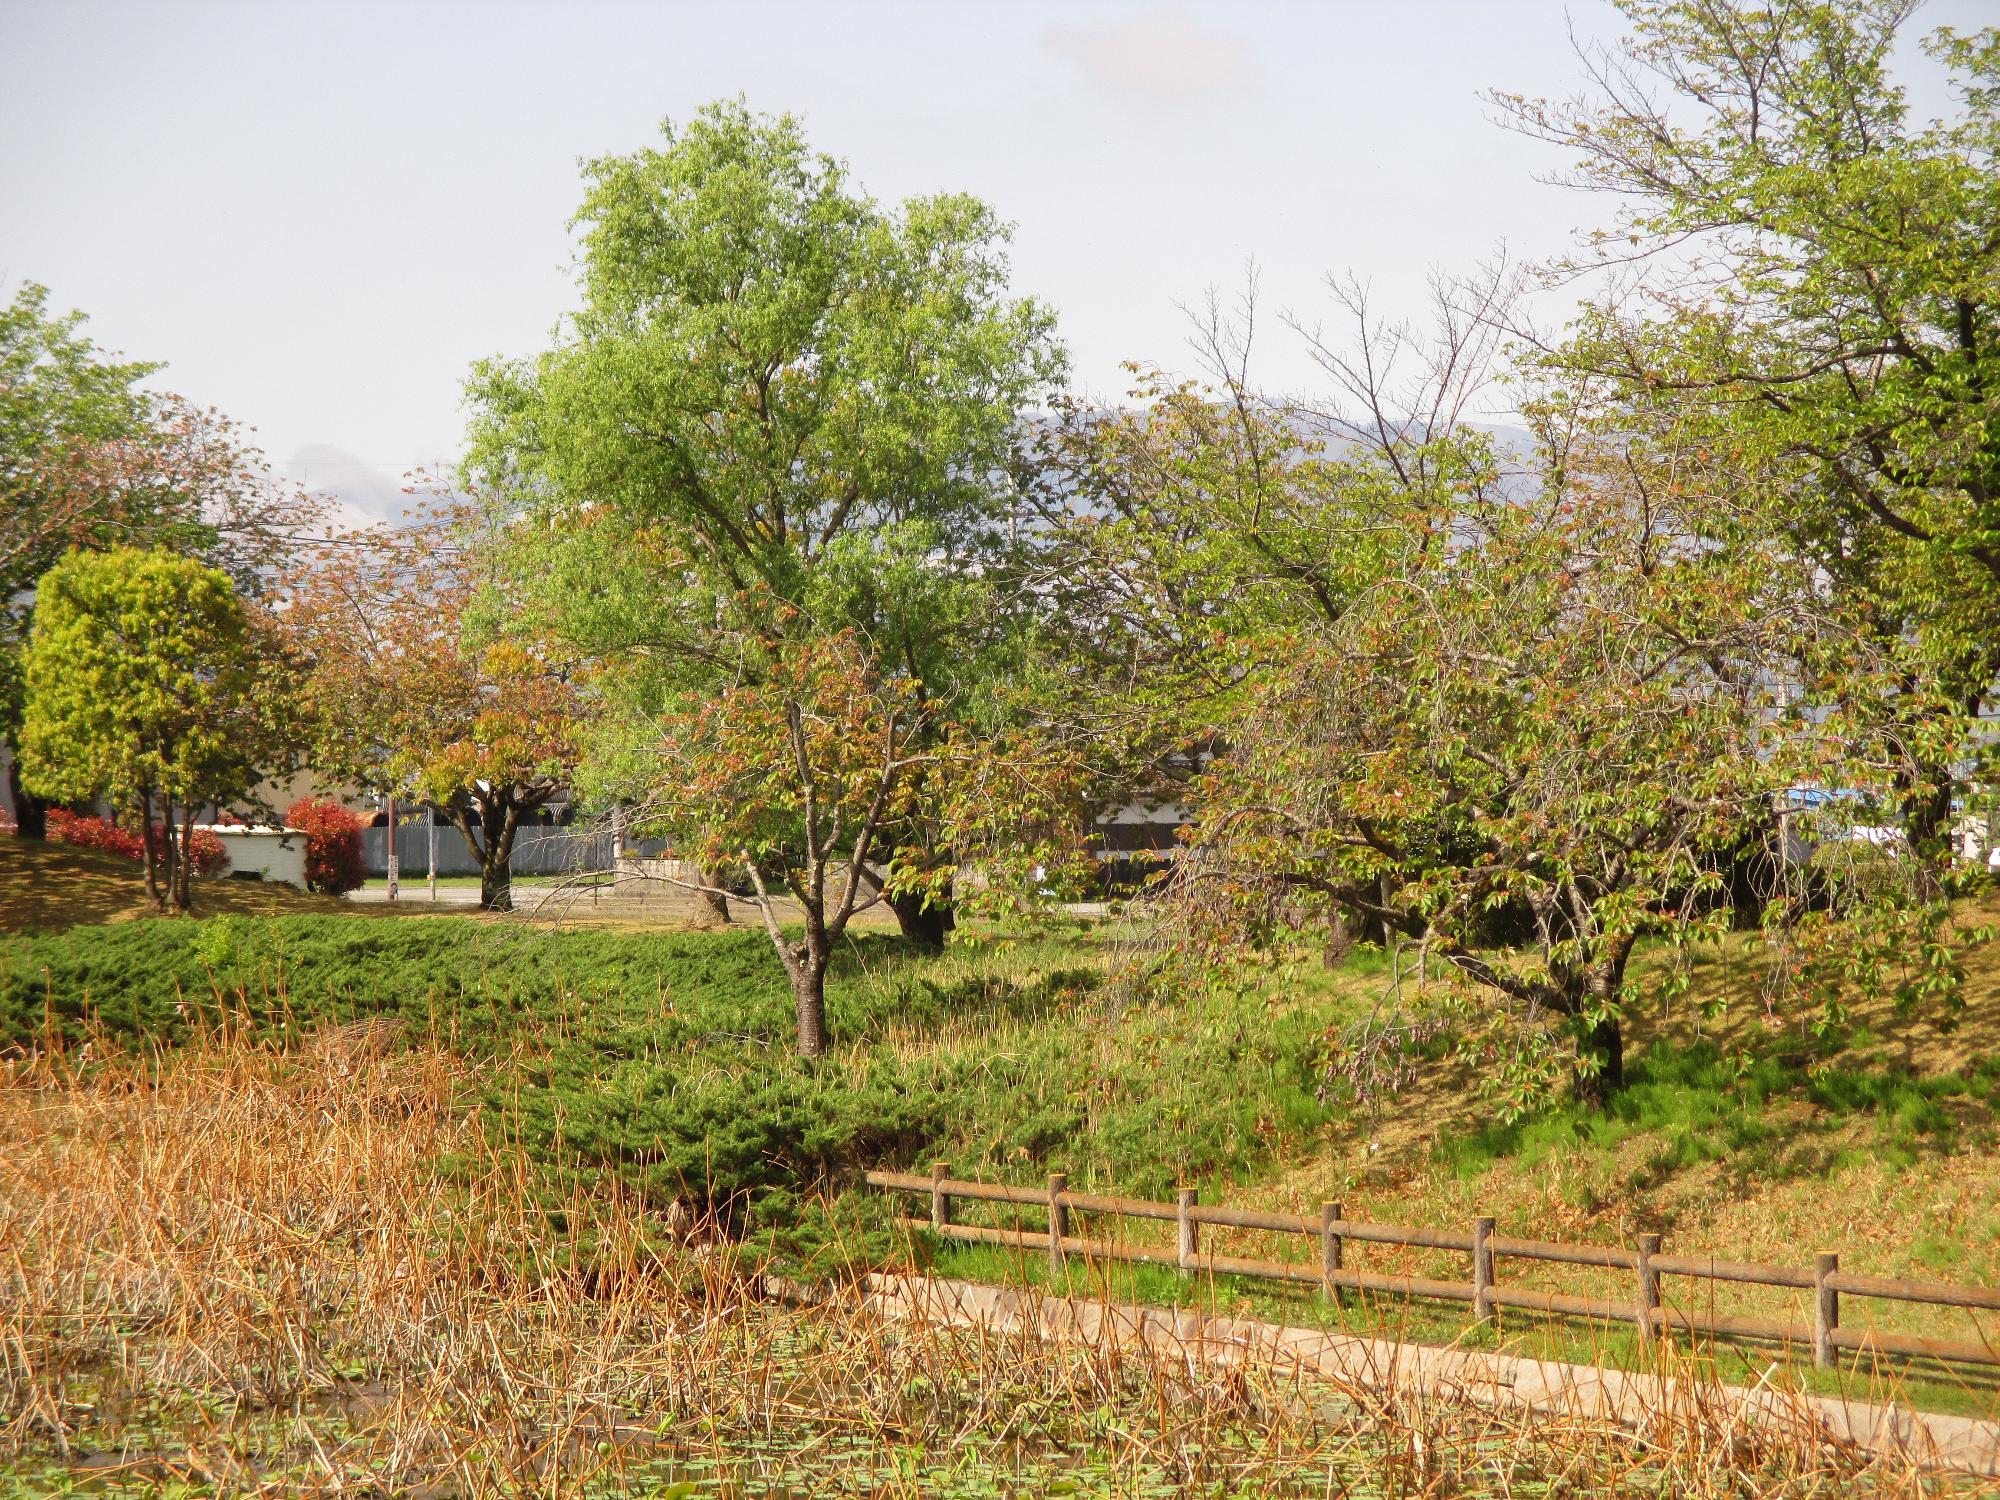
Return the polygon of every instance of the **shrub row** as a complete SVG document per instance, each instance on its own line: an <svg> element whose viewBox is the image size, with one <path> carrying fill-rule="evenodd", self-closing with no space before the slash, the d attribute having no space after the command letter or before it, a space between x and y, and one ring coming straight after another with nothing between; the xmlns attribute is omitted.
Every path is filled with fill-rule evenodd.
<svg viewBox="0 0 2000 1500"><path fill-rule="evenodd" d="M50 808L47 813L46 833L50 841L76 847L104 851L138 862L144 859L143 836L137 831L100 817L79 815L60 808ZM220 839L210 830L197 828L190 831L189 842L196 874L206 877L220 874L229 867L229 856ZM164 845L165 832L155 824L156 849Z"/></svg>

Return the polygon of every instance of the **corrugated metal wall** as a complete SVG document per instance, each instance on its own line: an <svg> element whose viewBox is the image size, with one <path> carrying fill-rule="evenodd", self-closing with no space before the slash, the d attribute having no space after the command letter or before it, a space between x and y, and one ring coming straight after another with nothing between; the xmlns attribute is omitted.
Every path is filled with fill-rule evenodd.
<svg viewBox="0 0 2000 1500"><path fill-rule="evenodd" d="M564 874L587 870L608 870L612 864L612 839L610 833L588 829L531 826L518 829L509 867L515 875ZM403 824L396 831L396 849L402 879L422 879L428 869L430 829L420 822ZM437 872L441 875L476 875L480 870L457 827L441 822L436 828ZM370 877L386 876L387 828L369 828L362 832L364 865ZM627 851L653 857L665 851L662 841L627 841Z"/></svg>

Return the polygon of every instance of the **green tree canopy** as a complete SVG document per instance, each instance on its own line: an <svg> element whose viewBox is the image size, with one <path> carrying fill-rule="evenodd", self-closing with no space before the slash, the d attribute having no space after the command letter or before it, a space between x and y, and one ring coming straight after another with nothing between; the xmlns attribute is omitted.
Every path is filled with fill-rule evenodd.
<svg viewBox="0 0 2000 1500"><path fill-rule="evenodd" d="M276 567L323 518L323 502L273 481L261 457L228 417L141 384L163 366L110 358L84 334L81 313L50 314L47 289L29 283L0 314L0 738L12 740L19 730L25 688L21 658L33 619L36 581L71 548L165 547L221 568L246 595L260 592ZM38 804L17 797L24 832L39 833Z"/></svg>
<svg viewBox="0 0 2000 1500"><path fill-rule="evenodd" d="M739 102L710 105L652 149L593 162L580 214L582 302L551 349L527 361L491 361L475 370L469 480L527 510L514 577L541 622L607 664L599 679L613 728L595 763L600 787L653 808L670 833L735 861L760 891L783 886L809 913L806 945L785 955L801 994L801 1045L808 1044L826 962L870 861L895 857L891 883L937 878L949 866L923 810L938 807L941 742L969 710L994 615L982 578L1008 503L1003 466L1019 416L1062 370L1048 311L1008 293L1007 230L987 206L965 195L924 196L888 210L855 189L841 163L811 150L796 119L755 115ZM727 722L769 726L761 753L800 784L796 817L780 832L759 814L754 841L725 788L766 782L724 777L704 810L661 783L677 761L647 749L713 731L719 699L753 694L754 709ZM813 749L831 744L807 725L831 658L840 661L845 723L902 726L870 750L897 794L859 799L840 815L811 795ZM849 746L840 755L842 784L857 781Z"/></svg>
<svg viewBox="0 0 2000 1500"><path fill-rule="evenodd" d="M1547 351L1560 370L1613 382L1640 422L1705 423L1704 447L1732 463L1731 500L1773 527L1870 617L1879 641L1901 652L1903 736L1934 748L1902 795L1904 821L1918 850L1941 859L1954 794L1971 762L1959 733L1991 697L2000 661L2000 349L2000 29L1962 37L1939 31L1925 45L1949 70L1962 107L1939 122L1915 121L1891 70L1892 52L1917 8L1910 0L1811 0L1772 6L1740 0L1620 0L1635 33L1621 48L1587 52L1588 91L1567 103L1496 96L1514 126L1572 152L1576 185L1613 196L1622 209L1559 274L1617 269L1566 343Z"/></svg>
<svg viewBox="0 0 2000 1500"><path fill-rule="evenodd" d="M198 806L239 797L253 785L273 741L273 684L261 679L251 624L226 574L164 550L115 548L99 552L73 551L43 575L25 669L26 697L20 747L24 783L39 796L63 800L98 799L135 804L144 829L148 883L158 901L190 906L187 834ZM156 888L154 817L165 820L167 889Z"/></svg>

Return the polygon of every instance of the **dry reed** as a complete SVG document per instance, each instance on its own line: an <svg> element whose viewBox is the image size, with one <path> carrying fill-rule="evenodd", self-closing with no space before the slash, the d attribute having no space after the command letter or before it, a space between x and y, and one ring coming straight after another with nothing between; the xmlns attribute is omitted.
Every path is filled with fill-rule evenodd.
<svg viewBox="0 0 2000 1500"><path fill-rule="evenodd" d="M148 1494L173 1481L212 1494L401 1493L444 1495L1168 1493L1802 1495L1934 1493L1954 1482L1817 1445L1747 1433L1686 1407L1636 1436L1582 1420L1521 1416L1431 1397L1338 1389L1251 1367L1214 1368L987 1331L873 1322L839 1303L797 1309L763 1301L727 1246L684 1232L606 1182L580 1177L561 1193L486 1127L473 1066L437 1045L366 1026L323 1031L296 1052L220 1036L162 1057L41 1057L16 1063L0 1085L0 1456L15 1487L75 1482Z"/></svg>

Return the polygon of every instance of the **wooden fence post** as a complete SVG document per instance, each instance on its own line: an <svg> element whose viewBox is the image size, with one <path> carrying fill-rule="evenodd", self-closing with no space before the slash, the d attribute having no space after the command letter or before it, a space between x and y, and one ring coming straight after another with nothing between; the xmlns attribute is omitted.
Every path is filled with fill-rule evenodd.
<svg viewBox="0 0 2000 1500"><path fill-rule="evenodd" d="M1639 1234L1636 1256L1637 1286L1636 1313L1641 1343L1650 1341L1656 1332L1657 1314L1661 1305L1658 1273L1651 1262L1661 1249L1662 1235L1655 1233Z"/></svg>
<svg viewBox="0 0 2000 1500"><path fill-rule="evenodd" d="M951 1203L950 1196L944 1192L943 1184L948 1176L949 1162L935 1162L932 1169L931 1214L933 1229L941 1232L950 1221Z"/></svg>
<svg viewBox="0 0 2000 1500"><path fill-rule="evenodd" d="M1198 1200L1198 1190L1193 1188L1180 1188L1177 1194L1177 1263L1183 1278L1191 1277L1198 1266L1199 1258L1198 1223L1192 1218L1192 1211Z"/></svg>
<svg viewBox="0 0 2000 1500"><path fill-rule="evenodd" d="M1489 1242L1496 1223L1493 1217L1479 1217L1474 1220L1472 1242L1473 1282L1475 1317L1482 1322L1493 1320L1495 1309L1492 1293L1494 1281L1494 1261Z"/></svg>
<svg viewBox="0 0 2000 1500"><path fill-rule="evenodd" d="M1333 1227L1343 1220L1343 1204L1330 1201L1322 1204L1320 1218L1320 1240L1323 1290L1328 1299L1339 1300L1339 1290L1335 1278L1343 1263L1343 1238Z"/></svg>
<svg viewBox="0 0 2000 1500"><path fill-rule="evenodd" d="M1815 1301L1812 1333L1814 1363L1819 1368L1832 1368L1835 1363L1834 1333L1838 1325L1839 1292L1830 1284L1830 1278L1838 1272L1839 1258L1838 1253L1822 1252L1816 1256L1814 1278Z"/></svg>
<svg viewBox="0 0 2000 1500"><path fill-rule="evenodd" d="M1052 1173L1048 1180L1048 1210L1049 1232L1048 1256L1051 1278L1060 1277L1064 1264L1064 1254L1061 1242L1068 1232L1068 1210L1061 1198L1066 1191L1067 1178L1065 1173Z"/></svg>
<svg viewBox="0 0 2000 1500"><path fill-rule="evenodd" d="M1202 1210L1196 1188L1179 1187L1174 1203L1125 1200L1084 1193L1081 1211L1069 1198L1066 1173L1051 1173L1042 1200L1049 1220L1045 1241L1052 1279L1066 1274L1068 1244L1089 1259L1168 1263L1158 1246L1127 1246L1119 1236L1094 1240L1072 1233L1072 1211L1095 1217L1176 1220L1177 1246L1172 1262L1184 1278L1203 1270L1199 1227L1202 1222L1320 1239L1320 1266L1222 1258L1239 1275L1319 1285L1335 1301L1355 1287L1373 1287L1418 1297L1455 1297L1462 1283L1344 1271L1345 1239L1471 1254L1469 1295L1476 1321L1499 1331L1501 1305L1534 1307L1564 1316L1635 1320L1642 1341L1666 1339L1683 1330L1698 1337L1809 1342L1816 1366L1838 1369L1841 1350L1865 1346L1872 1351L1954 1363L2000 1364L1991 1342L1972 1343L1860 1330L1844 1338L1839 1324L1841 1295L2000 1311L2000 1288L1841 1273L1841 1256L1829 1251L1815 1255L1810 1271L1663 1254L1661 1234L1634 1234L1630 1250L1508 1239L1502 1250L1494 1217L1473 1218L1470 1234L1348 1221L1341 1202L1323 1201L1317 1215L1215 1206ZM928 1174L869 1170L868 1184L931 1199L930 1225L943 1236L1028 1249L1032 1236L1018 1211L1009 1211L1007 1227L952 1223L956 1199L1025 1206L1037 1201L1032 1188L950 1179L948 1162L938 1161ZM1662 1288L1664 1275L1812 1291L1810 1325L1739 1317L1703 1317L1694 1308L1667 1307ZM1499 1255L1633 1271L1635 1279L1622 1296L1582 1297L1510 1289L1504 1301L1496 1278ZM920 1214L894 1220L904 1230L924 1228Z"/></svg>

